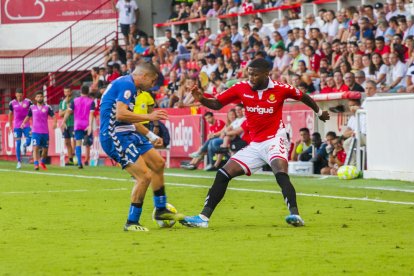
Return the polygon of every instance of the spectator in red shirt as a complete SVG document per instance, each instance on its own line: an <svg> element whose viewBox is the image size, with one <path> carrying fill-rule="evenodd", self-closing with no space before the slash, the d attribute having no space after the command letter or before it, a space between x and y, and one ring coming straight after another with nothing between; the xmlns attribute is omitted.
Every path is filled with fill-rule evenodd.
<svg viewBox="0 0 414 276"><path fill-rule="evenodd" d="M305 55L309 58L309 62L308 69L314 72L315 73L319 72L321 57L321 56L316 53L315 54L315 49L311 46L306 46L305 49Z"/></svg>
<svg viewBox="0 0 414 276"><path fill-rule="evenodd" d="M333 92L342 92L349 91L349 89L347 85L345 85L343 78L343 76L341 72L340 71L336 71L334 74L334 77L335 87L333 88Z"/></svg>
<svg viewBox="0 0 414 276"><path fill-rule="evenodd" d="M332 140L333 150L333 151L329 153L329 165L321 170L321 174L328 175L337 175L337 172L339 168L340 167L345 163L346 157L346 153L342 145L342 140L338 137L337 137Z"/></svg>
<svg viewBox="0 0 414 276"><path fill-rule="evenodd" d="M330 93L334 92L335 84L335 82L333 76L330 74L328 74L327 78L326 76L326 81L325 83L321 83L321 89L320 93Z"/></svg>
<svg viewBox="0 0 414 276"><path fill-rule="evenodd" d="M390 53L390 48L389 46L385 44L385 40L383 36L380 36L375 38L375 43L376 49L375 47L375 52L381 55L388 53Z"/></svg>
<svg viewBox="0 0 414 276"><path fill-rule="evenodd" d="M120 65L116 63L114 65L113 63L112 73L108 76L107 81L110 83L115 80L119 77L121 76L120 67Z"/></svg>

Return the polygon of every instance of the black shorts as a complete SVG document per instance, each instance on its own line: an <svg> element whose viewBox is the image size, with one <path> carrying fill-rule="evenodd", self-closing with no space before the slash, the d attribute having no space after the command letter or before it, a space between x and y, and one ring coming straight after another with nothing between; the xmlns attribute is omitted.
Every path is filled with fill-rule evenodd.
<svg viewBox="0 0 414 276"><path fill-rule="evenodd" d="M130 25L128 24L120 24L121 31L124 36L127 37L129 36L130 30Z"/></svg>
<svg viewBox="0 0 414 276"><path fill-rule="evenodd" d="M74 137L74 127L72 126L68 126L62 133L63 138L65 139L69 139Z"/></svg>
<svg viewBox="0 0 414 276"><path fill-rule="evenodd" d="M83 145L86 146L92 146L93 144L93 134L89 135L86 134L83 138Z"/></svg>
<svg viewBox="0 0 414 276"><path fill-rule="evenodd" d="M240 150L246 146L247 146L247 143L242 139L238 136L237 136L231 141L230 145L230 149L232 152L236 152Z"/></svg>

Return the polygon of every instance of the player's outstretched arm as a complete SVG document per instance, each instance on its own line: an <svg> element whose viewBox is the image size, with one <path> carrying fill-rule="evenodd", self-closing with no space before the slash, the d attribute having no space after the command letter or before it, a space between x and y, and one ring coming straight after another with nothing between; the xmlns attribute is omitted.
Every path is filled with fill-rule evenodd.
<svg viewBox="0 0 414 276"><path fill-rule="evenodd" d="M202 91L196 86L194 86L191 90L191 92L194 98L200 102L203 105L209 108L214 110L218 110L222 108L223 106L217 99L213 98L209 98L209 99L204 97Z"/></svg>
<svg viewBox="0 0 414 276"><path fill-rule="evenodd" d="M150 114L136 114L128 110L128 106L125 103L118 101L116 105L116 120L123 122L132 123L138 123L143 121L147 121L164 120L168 119L168 115L166 111L164 110L158 110L154 111Z"/></svg>
<svg viewBox="0 0 414 276"><path fill-rule="evenodd" d="M325 122L330 119L330 115L329 115L328 111L322 111L313 99L308 95L304 93L301 99L301 100L304 104L308 106L318 115L319 119Z"/></svg>

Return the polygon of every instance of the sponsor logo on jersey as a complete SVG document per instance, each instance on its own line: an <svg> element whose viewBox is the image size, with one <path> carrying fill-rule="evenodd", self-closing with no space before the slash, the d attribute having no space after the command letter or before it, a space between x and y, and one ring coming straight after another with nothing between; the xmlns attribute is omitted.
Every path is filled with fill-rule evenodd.
<svg viewBox="0 0 414 276"><path fill-rule="evenodd" d="M249 112L257 113L261 115L264 114L273 114L274 112L274 111L273 107L267 108L261 107L257 105L258 106L253 107L249 106L246 106L246 110Z"/></svg>

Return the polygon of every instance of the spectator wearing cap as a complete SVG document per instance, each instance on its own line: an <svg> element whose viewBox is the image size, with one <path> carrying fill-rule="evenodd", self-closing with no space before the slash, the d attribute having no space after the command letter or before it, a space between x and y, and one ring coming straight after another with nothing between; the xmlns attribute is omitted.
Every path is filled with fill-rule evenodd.
<svg viewBox="0 0 414 276"><path fill-rule="evenodd" d="M382 55L386 53L390 53L390 48L389 46L385 44L385 40L383 36L380 36L375 38L375 48L374 52L379 54Z"/></svg>
<svg viewBox="0 0 414 276"><path fill-rule="evenodd" d="M376 18L379 18L381 13L386 12L384 11L384 7L383 3L379 2L377 2L374 6L374 14Z"/></svg>
<svg viewBox="0 0 414 276"><path fill-rule="evenodd" d="M362 86L355 82L355 75L351 72L349 72L344 75L344 81L345 85L349 88L349 91L365 92L365 90Z"/></svg>

